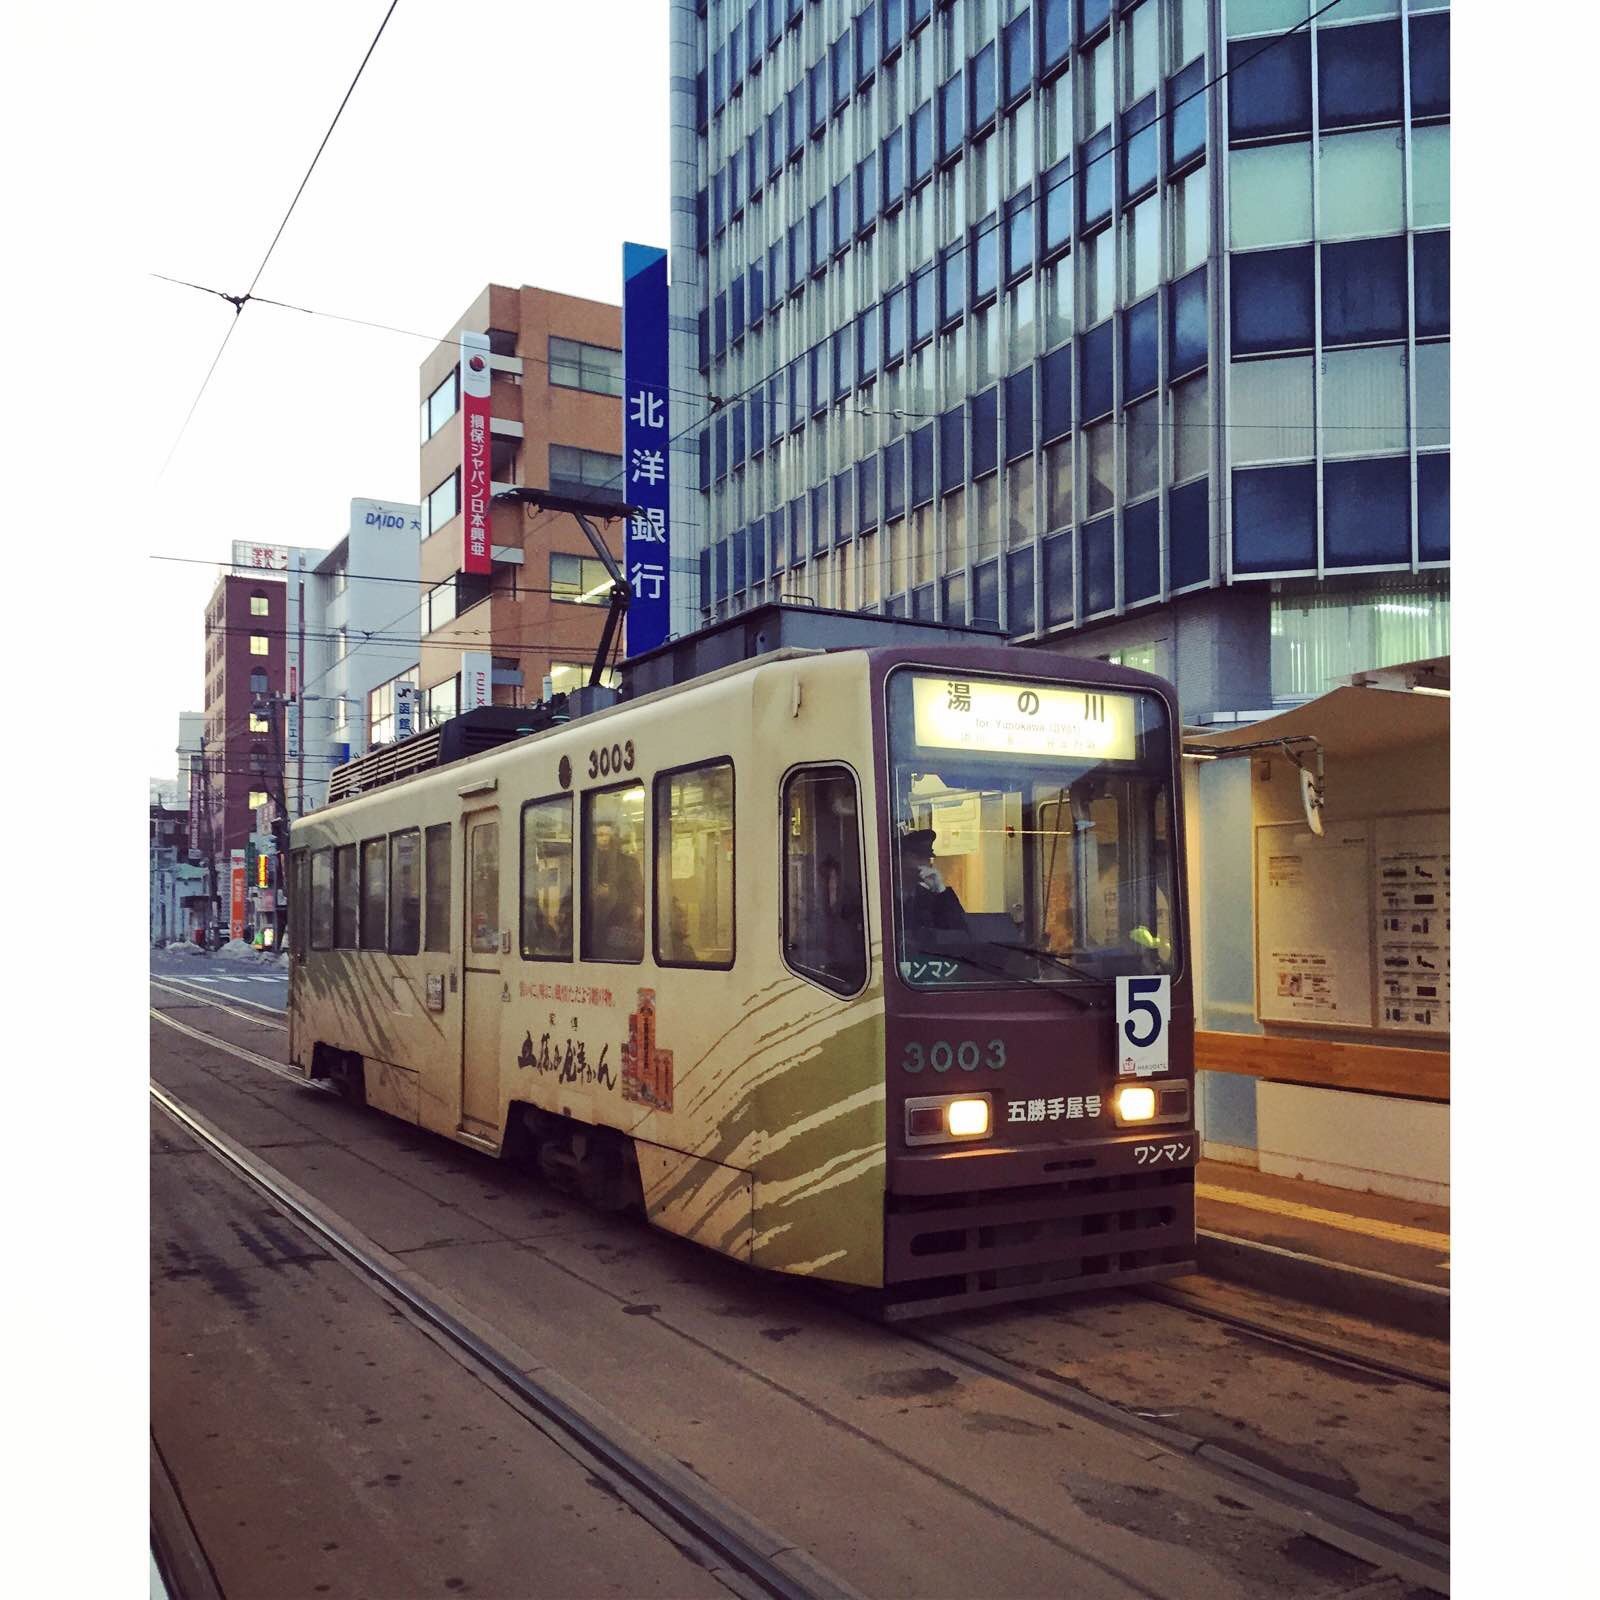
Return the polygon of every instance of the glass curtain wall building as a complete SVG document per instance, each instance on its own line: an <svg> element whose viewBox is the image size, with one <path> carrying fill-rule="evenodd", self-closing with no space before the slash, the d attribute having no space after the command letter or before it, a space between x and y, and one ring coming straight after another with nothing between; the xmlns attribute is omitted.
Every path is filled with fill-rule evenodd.
<svg viewBox="0 0 1600 1600"><path fill-rule="evenodd" d="M708 620L778 596L805 595L823 605L999 626L1015 639L1051 639L1247 584L1261 597L1261 654L1280 658L1307 605L1268 607L1275 588L1366 604L1388 591L1449 625L1449 10L1436 0L895 0L677 0L673 36L698 65L692 162L677 158L680 209L694 208L699 315L675 324L675 364L704 384L710 414L698 433L701 617Z"/></svg>

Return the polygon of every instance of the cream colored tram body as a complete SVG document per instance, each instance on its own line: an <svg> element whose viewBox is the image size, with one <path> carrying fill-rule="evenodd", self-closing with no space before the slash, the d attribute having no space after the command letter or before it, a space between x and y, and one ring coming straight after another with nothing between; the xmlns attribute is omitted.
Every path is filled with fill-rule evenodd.
<svg viewBox="0 0 1600 1600"><path fill-rule="evenodd" d="M309 1078L334 1079L368 1105L485 1152L519 1156L605 1205L641 1204L651 1223L757 1267L902 1295L924 1310L1172 1274L1193 1260L1192 1006L1181 951L1181 831L1164 685L1142 674L1003 649L781 651L336 802L293 825L291 862L290 1059ZM979 924L987 907L1039 900L1040 926L1071 888L1092 918L1112 915L1090 874L1074 886L1025 839L1001 754L985 753L994 775L929 775L931 753L886 748L897 694L908 709L969 687L1037 705L1069 667L1091 686L1164 703L1140 758L1168 775L1149 814L1165 855L1164 901L1146 916L1165 944L1166 1003L1170 1049L1153 1126L1114 1119L1118 1045L1106 974L1103 1002L1051 991L1061 962L1012 971L1019 957L912 949L897 911L907 887L899 837L923 822ZM940 1132L949 1102L982 1101L983 1128ZM1062 782L1050 829L1078 832Z"/></svg>

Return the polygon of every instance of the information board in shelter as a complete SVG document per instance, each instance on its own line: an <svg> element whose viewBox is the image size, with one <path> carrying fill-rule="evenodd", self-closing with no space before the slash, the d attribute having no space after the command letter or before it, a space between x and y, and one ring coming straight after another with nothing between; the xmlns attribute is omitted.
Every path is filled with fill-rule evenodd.
<svg viewBox="0 0 1600 1600"><path fill-rule="evenodd" d="M1379 1027L1410 1032L1446 1032L1449 1028L1450 982L1450 863L1448 814L1436 813L1410 816L1377 818L1373 826Z"/></svg>
<svg viewBox="0 0 1600 1600"><path fill-rule="evenodd" d="M1374 1027L1371 981L1371 922L1368 889L1369 823L1329 824L1321 837L1299 823L1261 826L1256 831L1257 937L1257 1014L1261 1021L1366 1028Z"/></svg>

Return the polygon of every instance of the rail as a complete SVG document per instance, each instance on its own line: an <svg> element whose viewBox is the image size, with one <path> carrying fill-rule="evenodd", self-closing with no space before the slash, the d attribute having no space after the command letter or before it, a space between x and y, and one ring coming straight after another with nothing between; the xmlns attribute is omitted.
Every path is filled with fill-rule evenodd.
<svg viewBox="0 0 1600 1600"><path fill-rule="evenodd" d="M784 1600L859 1600L855 1593L788 1542L750 1520L697 1477L664 1458L653 1461L583 1406L583 1396L558 1394L553 1383L541 1381L390 1267L370 1248L305 1201L239 1147L216 1133L165 1089L151 1081L150 1099L209 1152L385 1295L398 1302L482 1375L509 1391L532 1415L530 1421L561 1447L605 1468L619 1494L652 1522L695 1553L705 1567L740 1596L769 1596Z"/></svg>

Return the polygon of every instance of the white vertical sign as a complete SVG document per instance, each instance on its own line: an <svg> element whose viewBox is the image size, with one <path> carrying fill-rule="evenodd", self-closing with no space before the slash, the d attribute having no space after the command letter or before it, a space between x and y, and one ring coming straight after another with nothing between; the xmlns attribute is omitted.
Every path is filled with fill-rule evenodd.
<svg viewBox="0 0 1600 1600"><path fill-rule="evenodd" d="M1170 975L1154 976L1119 976L1116 980L1117 1019L1117 1071L1119 1077L1143 1077L1160 1075L1169 1071Z"/></svg>
<svg viewBox="0 0 1600 1600"><path fill-rule="evenodd" d="M461 686L460 711L464 712L492 704L492 658L489 652L465 652L461 653Z"/></svg>
<svg viewBox="0 0 1600 1600"><path fill-rule="evenodd" d="M417 688L413 683L397 683L394 688L394 710L395 740L410 738L416 731Z"/></svg>

